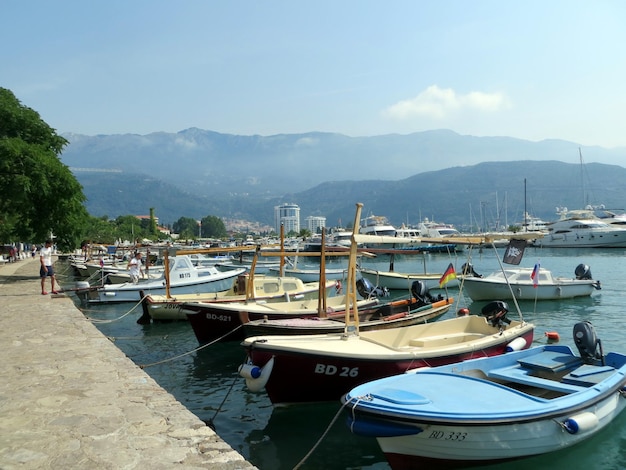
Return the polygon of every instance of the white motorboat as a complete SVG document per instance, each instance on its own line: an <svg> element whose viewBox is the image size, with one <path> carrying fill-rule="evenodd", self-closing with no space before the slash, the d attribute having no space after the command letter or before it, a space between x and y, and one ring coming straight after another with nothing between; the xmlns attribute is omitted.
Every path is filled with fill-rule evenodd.
<svg viewBox="0 0 626 470"><path fill-rule="evenodd" d="M169 258L169 272L165 273L158 279L147 280L136 283L129 282L118 284L107 284L99 286L91 286L85 282L79 282L75 291L81 300L91 303L126 302L138 302L144 295L159 294L166 294L168 289L168 279L170 293L183 294L200 292L205 293L210 293L228 290L232 285L234 279L245 271L244 269L223 271L218 270L215 266L201 267L194 266L188 254Z"/></svg>
<svg viewBox="0 0 626 470"><path fill-rule="evenodd" d="M462 280L465 291L472 300L479 300L512 299L514 295L517 300L554 300L578 297L591 295L594 290L600 290L601 286L600 281L593 280L588 266L580 263L575 270L575 277L571 278L554 276L551 271L543 268L507 267L502 270L494 272L484 277L476 274L471 266L467 269L468 275L464 275ZM465 272L464 266L461 272Z"/></svg>

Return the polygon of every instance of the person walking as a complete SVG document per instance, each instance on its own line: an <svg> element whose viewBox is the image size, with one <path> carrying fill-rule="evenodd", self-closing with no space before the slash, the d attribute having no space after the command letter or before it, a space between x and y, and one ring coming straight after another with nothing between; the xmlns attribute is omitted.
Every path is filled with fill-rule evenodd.
<svg viewBox="0 0 626 470"><path fill-rule="evenodd" d="M40 251L40 261L41 265L40 269L41 285L41 294L46 295L49 293L45 291L45 283L47 276L51 281L51 291L53 295L58 293L55 289L55 277L53 268L52 263L52 255L53 251L52 246L52 240L46 240L44 247Z"/></svg>
<svg viewBox="0 0 626 470"><path fill-rule="evenodd" d="M143 272L142 265L143 267L142 258L142 252L137 252L133 258L129 262L127 268L131 271L129 272L131 280L136 285L139 281L139 279Z"/></svg>

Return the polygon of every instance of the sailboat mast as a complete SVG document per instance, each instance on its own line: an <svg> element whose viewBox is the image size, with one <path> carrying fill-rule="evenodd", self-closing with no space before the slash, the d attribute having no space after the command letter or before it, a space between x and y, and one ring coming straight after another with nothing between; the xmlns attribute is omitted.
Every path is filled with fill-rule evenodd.
<svg viewBox="0 0 626 470"><path fill-rule="evenodd" d="M527 202L527 197L526 178L524 178L524 221L525 231L528 231L528 221Z"/></svg>
<svg viewBox="0 0 626 470"><path fill-rule="evenodd" d="M581 173L581 181L582 201L582 208L585 208L586 206L585 196L584 183L583 161L582 153L580 148L579 146L580 171Z"/></svg>

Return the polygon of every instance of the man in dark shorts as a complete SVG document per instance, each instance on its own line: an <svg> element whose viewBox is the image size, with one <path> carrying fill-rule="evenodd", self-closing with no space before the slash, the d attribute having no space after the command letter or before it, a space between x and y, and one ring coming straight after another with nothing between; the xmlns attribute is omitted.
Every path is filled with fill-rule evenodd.
<svg viewBox="0 0 626 470"><path fill-rule="evenodd" d="M58 293L55 289L55 277L53 268L52 263L52 255L53 251L52 246L52 240L46 240L44 247L40 251L40 259L41 265L40 269L41 285L41 294L46 295L49 293L45 291L45 283L46 277L49 277L51 281L51 291L53 295Z"/></svg>

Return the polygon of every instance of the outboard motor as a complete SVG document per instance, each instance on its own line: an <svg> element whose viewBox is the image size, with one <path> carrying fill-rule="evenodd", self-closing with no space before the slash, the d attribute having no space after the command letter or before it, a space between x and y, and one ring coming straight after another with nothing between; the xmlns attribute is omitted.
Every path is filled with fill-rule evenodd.
<svg viewBox="0 0 626 470"><path fill-rule="evenodd" d="M374 286L368 279L362 277L356 281L356 285L358 293L365 299L368 299L374 297L380 298L381 297L388 297L390 294L389 290L385 287Z"/></svg>
<svg viewBox="0 0 626 470"><path fill-rule="evenodd" d="M437 301L443 300L443 296L439 295L436 297L432 296L429 291L424 282L419 280L415 280L411 285L411 293L413 297L417 299L419 306L427 305Z"/></svg>
<svg viewBox="0 0 626 470"><path fill-rule="evenodd" d="M470 275L473 277L482 278L483 276L475 271L472 264L470 263L464 263L461 267L461 273L464 275Z"/></svg>
<svg viewBox="0 0 626 470"><path fill-rule="evenodd" d="M573 328L573 338L580 355L584 363L591 364L598 360L602 360L602 365L604 365L604 357L602 349L601 342L597 337L591 322L587 321L583 321L575 324Z"/></svg>
<svg viewBox="0 0 626 470"><path fill-rule="evenodd" d="M501 327L511 322L506 316L509 310L508 304L503 301L493 301L485 305L481 310L481 315L483 315L492 326L497 327Z"/></svg>
<svg viewBox="0 0 626 470"><path fill-rule="evenodd" d="M590 280L592 279L592 275L589 266L584 264L579 264L575 269L575 273L576 279L581 280Z"/></svg>

